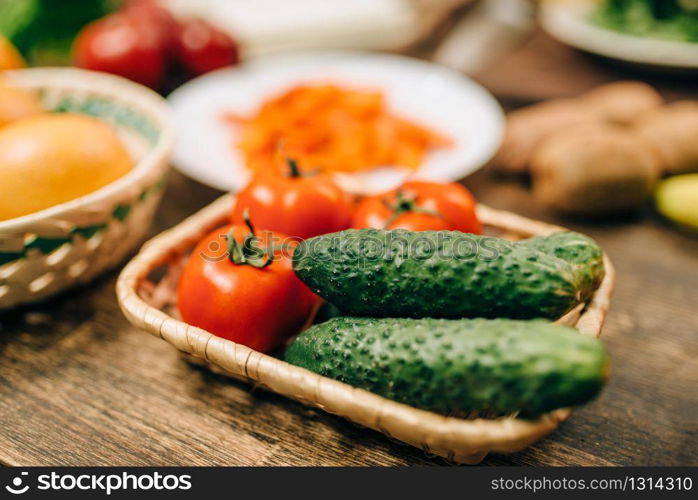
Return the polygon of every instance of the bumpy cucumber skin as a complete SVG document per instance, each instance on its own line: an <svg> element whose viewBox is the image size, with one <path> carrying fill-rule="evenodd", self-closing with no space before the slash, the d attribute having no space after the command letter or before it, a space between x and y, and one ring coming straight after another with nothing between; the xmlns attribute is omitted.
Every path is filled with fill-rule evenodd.
<svg viewBox="0 0 698 500"><path fill-rule="evenodd" d="M605 274L603 258L603 252L596 242L588 236L574 232L564 231L545 236L540 236L524 240L520 242L544 253L560 258L572 265L577 275L576 279L579 287L582 301L588 300L601 283Z"/></svg>
<svg viewBox="0 0 698 500"><path fill-rule="evenodd" d="M336 318L312 327L299 335L288 348L285 357L289 363L402 403L447 415L466 415L475 411L502 414L518 413L523 417L533 417L554 409L582 404L596 395L605 383L608 361L604 347L597 339L579 334L576 330L542 320L468 319L463 320L387 318L382 319L346 317Z"/></svg>
<svg viewBox="0 0 698 500"><path fill-rule="evenodd" d="M426 231L417 233L404 230L361 229L338 232L305 240L295 249L293 263L296 274L316 293L349 315L374 317L449 318L471 317L528 319L533 317L557 319L578 303L578 291L573 267L563 260L516 242L452 231Z"/></svg>

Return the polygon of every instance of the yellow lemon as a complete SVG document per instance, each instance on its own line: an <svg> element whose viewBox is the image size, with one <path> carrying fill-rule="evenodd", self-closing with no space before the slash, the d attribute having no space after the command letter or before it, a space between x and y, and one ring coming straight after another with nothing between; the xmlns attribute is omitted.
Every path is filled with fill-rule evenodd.
<svg viewBox="0 0 698 500"><path fill-rule="evenodd" d="M116 180L131 170L133 161L120 139L110 126L92 117L73 114L50 114L46 113L17 121L0 129L0 220L5 220L33 213L74 199L92 192Z"/></svg>
<svg viewBox="0 0 698 500"><path fill-rule="evenodd" d="M4 37L0 34L0 70L6 70L24 68L25 64L24 60L17 49Z"/></svg>
<svg viewBox="0 0 698 500"><path fill-rule="evenodd" d="M687 174L671 177L661 182L658 187L655 194L655 198L658 211L668 219L686 227L698 230L698 173L694 174Z"/></svg>
<svg viewBox="0 0 698 500"><path fill-rule="evenodd" d="M38 97L33 93L23 89L3 85L0 81L0 128L14 121L33 115L41 113L42 109Z"/></svg>

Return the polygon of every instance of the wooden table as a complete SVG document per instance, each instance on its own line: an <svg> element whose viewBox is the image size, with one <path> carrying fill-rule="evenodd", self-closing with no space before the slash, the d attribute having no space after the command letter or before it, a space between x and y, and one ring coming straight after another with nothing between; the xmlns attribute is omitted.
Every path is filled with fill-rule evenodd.
<svg viewBox="0 0 698 500"><path fill-rule="evenodd" d="M0 315L0 464L14 465L424 465L444 463L413 448L391 442L382 435L264 391L251 391L249 386L189 365L174 349L162 341L131 327L119 311L114 294L115 272L82 289L67 293L46 303ZM698 459L698 240L678 233L646 211L635 218L595 224L559 219L535 204L521 182L500 179L482 171L465 181L483 203L561 224L591 234L607 250L618 270L618 287L603 336L612 356L613 372L610 383L598 400L579 410L556 433L519 454L487 457L485 464L558 465L697 465ZM558 94L574 94L595 83L624 75L539 36L479 76L508 106ZM174 173L152 232L172 226L221 194ZM690 83L662 82L662 89L673 95L685 95Z"/></svg>

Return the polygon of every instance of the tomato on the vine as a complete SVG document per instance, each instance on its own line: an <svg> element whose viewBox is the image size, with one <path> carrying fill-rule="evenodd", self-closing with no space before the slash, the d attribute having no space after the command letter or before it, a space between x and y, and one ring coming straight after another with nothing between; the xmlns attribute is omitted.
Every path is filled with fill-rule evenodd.
<svg viewBox="0 0 698 500"><path fill-rule="evenodd" d="M279 347L302 327L309 317L318 299L298 278L293 271L288 239L283 235L266 231L257 236L248 219L247 226L231 225L221 227L206 235L197 245L183 271L177 289L177 303L184 321L224 338L262 352L269 352ZM285 241L285 248L278 247Z"/></svg>
<svg viewBox="0 0 698 500"><path fill-rule="evenodd" d="M328 176L321 174L307 174L301 173L296 162L288 159L288 175L281 175L274 173L260 173L237 195L236 202L232 212L232 222L239 224L245 210L249 210L252 220L257 227L305 239L315 236L347 229L351 224L352 210L351 200Z"/></svg>
<svg viewBox="0 0 698 500"><path fill-rule="evenodd" d="M457 183L443 183L423 181L408 181L398 188L383 194L365 198L359 203L353 218L352 227L357 228L408 229L413 231L436 230L455 230L463 232L481 234L482 226L476 214L476 202L471 193L463 186Z"/></svg>

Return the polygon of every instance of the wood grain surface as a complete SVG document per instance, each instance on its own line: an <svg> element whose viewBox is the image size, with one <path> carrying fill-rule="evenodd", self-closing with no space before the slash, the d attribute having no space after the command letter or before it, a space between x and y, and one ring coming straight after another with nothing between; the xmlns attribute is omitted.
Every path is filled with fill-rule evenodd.
<svg viewBox="0 0 698 500"><path fill-rule="evenodd" d="M114 295L115 272L90 285L41 304L0 315L0 465L431 465L445 462L327 414L190 365L171 346L132 327L120 313ZM517 455L487 457L485 465L698 465L698 238L677 232L655 216L649 208L636 217L595 224L558 218L535 204L523 183L481 172L464 181L483 203L580 230L596 238L609 254L618 271L617 290L602 338L610 350L613 366L611 382L599 398L578 411L551 436ZM512 70L518 68L520 82L531 76L530 69L544 63L560 73L589 66L587 58L557 45L558 66L548 60L535 62L535 54L521 50L482 75L482 80L505 97L504 104L541 98L540 93L511 92ZM152 233L173 225L219 196L218 192L173 173ZM534 61L522 65L521 56ZM606 79L618 78L616 69ZM604 72L603 66L588 71Z"/></svg>

